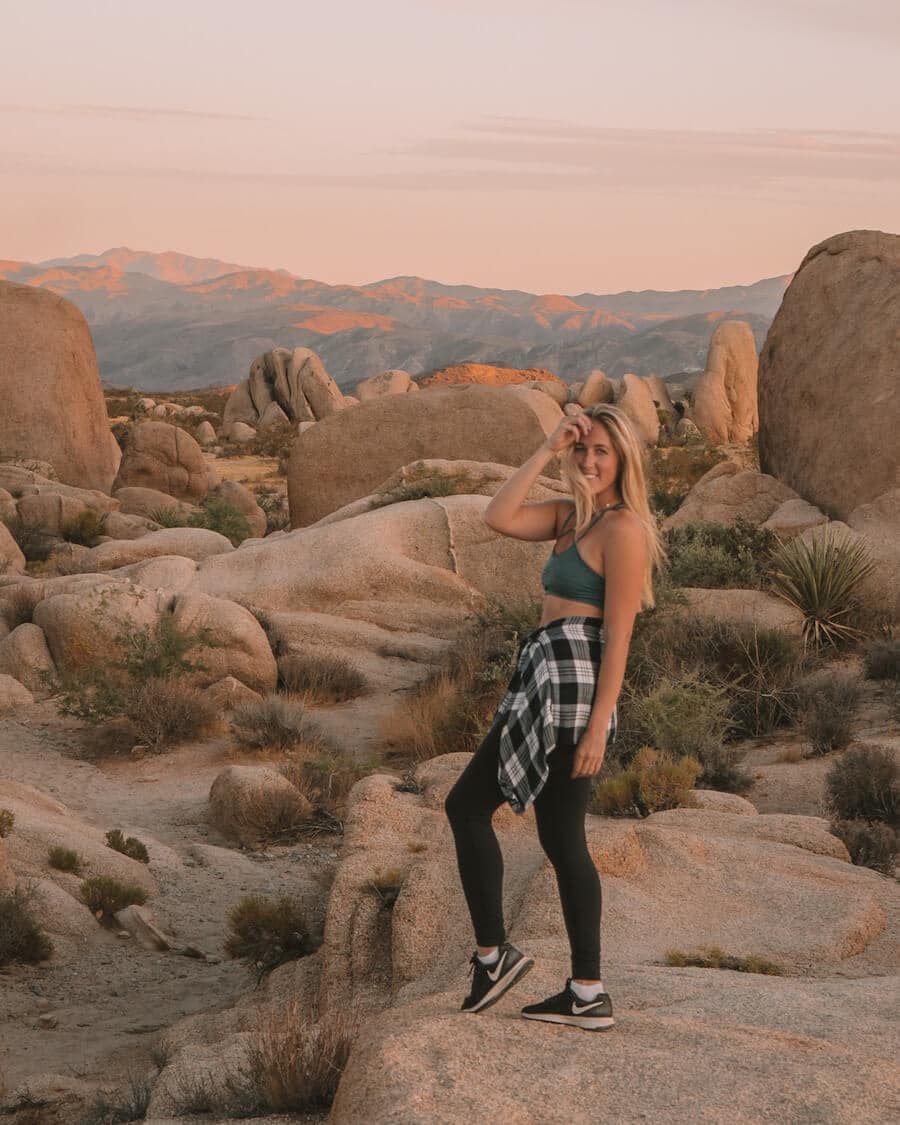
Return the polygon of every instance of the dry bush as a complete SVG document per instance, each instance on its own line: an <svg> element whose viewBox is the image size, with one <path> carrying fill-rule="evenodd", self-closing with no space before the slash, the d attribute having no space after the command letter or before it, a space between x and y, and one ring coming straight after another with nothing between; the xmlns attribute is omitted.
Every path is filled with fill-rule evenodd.
<svg viewBox="0 0 900 1125"><path fill-rule="evenodd" d="M270 1020L260 1029L251 1064L260 1098L269 1109L278 1112L306 1112L327 1110L332 1102L359 1028L359 1018L354 1010L332 1009L317 1024L309 1025L307 1011L295 1000L290 1000L276 1019Z"/></svg>
<svg viewBox="0 0 900 1125"><path fill-rule="evenodd" d="M285 691L301 696L306 703L336 703L349 701L367 693L368 687L365 677L348 660L323 650L312 650L304 653L290 653L280 659L278 665L280 679Z"/></svg>
<svg viewBox="0 0 900 1125"><path fill-rule="evenodd" d="M370 760L350 758L332 749L323 747L303 754L293 755L281 765L280 772L314 808L314 814L306 828L316 830L342 830L349 793L356 782L374 770L376 764Z"/></svg>
<svg viewBox="0 0 900 1125"><path fill-rule="evenodd" d="M317 749L323 745L324 739L315 722L308 717L304 705L275 694L270 694L261 700L244 703L235 708L232 717L232 730L238 745L248 750L267 750L290 751L298 748Z"/></svg>
<svg viewBox="0 0 900 1125"><path fill-rule="evenodd" d="M599 815L614 816L647 816L655 812L678 807L689 801L689 795L703 769L696 758L687 755L676 758L671 754L648 747L642 747L628 768L596 783L592 792L591 811Z"/></svg>
<svg viewBox="0 0 900 1125"><path fill-rule="evenodd" d="M48 851L48 864L55 869L76 874L80 872L81 860L77 852L71 849L61 846L51 846Z"/></svg>
<svg viewBox="0 0 900 1125"><path fill-rule="evenodd" d="M174 677L154 677L134 685L127 691L123 711L133 726L140 742L156 749L197 738L214 728L220 720L219 710L200 690Z"/></svg>
<svg viewBox="0 0 900 1125"><path fill-rule="evenodd" d="M31 887L20 886L9 892L0 892L0 968L12 963L37 963L48 959L53 954L53 945L32 914L31 907L35 892Z"/></svg>
<svg viewBox="0 0 900 1125"><path fill-rule="evenodd" d="M404 879L403 872L396 868L386 870L378 869L373 877L367 880L363 888L367 892L373 894L378 897L382 905L388 909L392 909L401 891Z"/></svg>
<svg viewBox="0 0 900 1125"><path fill-rule="evenodd" d="M288 961L298 959L314 952L317 946L311 935L304 912L299 902L288 896L272 899L255 895L242 898L229 912L227 923L229 932L225 945L227 956L240 960L261 974L267 972Z"/></svg>
<svg viewBox="0 0 900 1125"><path fill-rule="evenodd" d="M854 864L868 867L888 876L893 874L900 852L900 831L886 824L855 819L833 821L830 827L831 832L844 843Z"/></svg>
<svg viewBox="0 0 900 1125"><path fill-rule="evenodd" d="M812 755L821 755L846 748L852 739L855 716L861 700L861 686L858 677L851 673L832 670L826 670L812 677L803 684L801 691L801 704L804 729Z"/></svg>
<svg viewBox="0 0 900 1125"><path fill-rule="evenodd" d="M129 1075L127 1085L113 1092L107 1091L98 1092L84 1114L79 1120L79 1125L112 1125L145 1120L152 1095L152 1084L147 1076L133 1073Z"/></svg>
<svg viewBox="0 0 900 1125"><path fill-rule="evenodd" d="M667 965L675 967L687 966L719 969L768 975L783 975L783 968L759 955L749 955L745 957L727 954L718 947L713 946L694 953L686 953L675 950L666 951L665 960Z"/></svg>
<svg viewBox="0 0 900 1125"><path fill-rule="evenodd" d="M102 536L106 535L106 514L91 508L85 508L76 515L64 522L61 529L62 537L68 542L90 547L96 546Z"/></svg>
<svg viewBox="0 0 900 1125"><path fill-rule="evenodd" d="M866 678L876 680L900 680L900 638L885 638L873 639L866 647L864 654L864 671Z"/></svg>
<svg viewBox="0 0 900 1125"><path fill-rule="evenodd" d="M889 748L875 744L859 743L849 747L830 769L825 779L827 800L832 815L838 820L858 819L873 822L881 822L895 829L900 829L900 765L894 752Z"/></svg>
<svg viewBox="0 0 900 1125"><path fill-rule="evenodd" d="M142 905L147 901L148 893L141 887L134 884L124 884L109 876L94 876L82 881L80 892L82 900L94 914L100 916L105 921L110 919L117 912L132 904Z"/></svg>
<svg viewBox="0 0 900 1125"><path fill-rule="evenodd" d="M137 838L131 836L125 837L119 828L107 831L105 839L108 847L128 857L145 864L149 864L149 854L145 845Z"/></svg>
<svg viewBox="0 0 900 1125"><path fill-rule="evenodd" d="M231 815L242 842L249 844L279 843L283 844L293 842L301 836L315 831L315 825L311 823L310 806L304 795L294 789L279 789L260 787L249 791L242 796L239 806L232 808Z"/></svg>
<svg viewBox="0 0 900 1125"><path fill-rule="evenodd" d="M15 822L15 815L11 810L4 808L0 808L0 838L5 838L12 832Z"/></svg>
<svg viewBox="0 0 900 1125"><path fill-rule="evenodd" d="M781 750L776 757L776 761L780 763L798 763L805 757L802 746L794 744L786 747Z"/></svg>

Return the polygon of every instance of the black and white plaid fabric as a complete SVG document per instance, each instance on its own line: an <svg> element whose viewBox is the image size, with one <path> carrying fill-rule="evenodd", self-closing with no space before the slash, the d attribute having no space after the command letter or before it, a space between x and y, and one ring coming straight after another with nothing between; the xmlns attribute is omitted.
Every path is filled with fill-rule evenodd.
<svg viewBox="0 0 900 1125"><path fill-rule="evenodd" d="M547 756L553 752L561 734L576 744L590 719L605 637L602 622L595 618L575 616L558 619L528 633L522 640L514 673L498 711L503 720L500 735L500 761L498 780L501 791L515 812L523 814L539 794L548 776ZM617 729L617 716L614 708L607 730L607 743L614 741Z"/></svg>

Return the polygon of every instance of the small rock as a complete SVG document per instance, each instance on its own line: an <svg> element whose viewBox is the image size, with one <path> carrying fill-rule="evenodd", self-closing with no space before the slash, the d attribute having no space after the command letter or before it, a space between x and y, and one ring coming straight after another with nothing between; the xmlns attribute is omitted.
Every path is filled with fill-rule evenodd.
<svg viewBox="0 0 900 1125"><path fill-rule="evenodd" d="M58 1018L55 1014L47 1013L40 1016L38 1020L38 1027L45 1030L53 1029L58 1026Z"/></svg>

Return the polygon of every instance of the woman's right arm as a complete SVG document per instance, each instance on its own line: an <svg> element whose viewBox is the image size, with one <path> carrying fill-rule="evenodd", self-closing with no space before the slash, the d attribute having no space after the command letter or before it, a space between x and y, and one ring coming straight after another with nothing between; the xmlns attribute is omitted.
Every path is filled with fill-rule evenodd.
<svg viewBox="0 0 900 1125"><path fill-rule="evenodd" d="M557 454L589 432L592 424L583 414L563 417L555 431L547 437L536 452L507 480L490 501L483 514L484 522L494 530L506 536L531 541L547 540L555 537L561 501L551 500L529 504L525 503L526 497L545 467Z"/></svg>

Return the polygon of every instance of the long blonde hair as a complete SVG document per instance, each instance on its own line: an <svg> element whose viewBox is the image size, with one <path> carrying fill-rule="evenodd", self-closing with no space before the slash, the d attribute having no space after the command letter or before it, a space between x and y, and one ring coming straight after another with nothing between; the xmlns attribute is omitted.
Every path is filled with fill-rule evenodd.
<svg viewBox="0 0 900 1125"><path fill-rule="evenodd" d="M624 505L637 516L645 532L647 548L647 559L641 595L641 609L651 608L655 603L652 583L654 570L661 568L666 558L656 521L649 504L644 466L643 444L637 436L629 418L620 408L609 404L596 404L585 409L584 415L606 427L619 461L617 484ZM575 534L579 534L587 528L597 511L594 497L586 480L576 464L573 445L560 453L560 464L563 481L572 492L576 512Z"/></svg>

